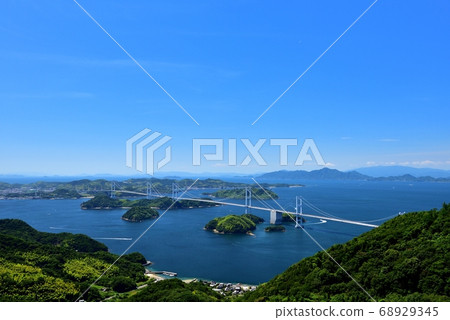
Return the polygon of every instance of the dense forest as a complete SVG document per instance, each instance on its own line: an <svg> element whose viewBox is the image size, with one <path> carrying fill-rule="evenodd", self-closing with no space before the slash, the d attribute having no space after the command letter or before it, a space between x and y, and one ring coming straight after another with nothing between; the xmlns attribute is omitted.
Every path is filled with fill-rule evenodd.
<svg viewBox="0 0 450 320"><path fill-rule="evenodd" d="M404 214L388 221L379 227L357 237L344 244L335 245L328 249L329 254L378 301L450 301L450 205L444 204L442 209ZM243 301L370 301L369 297L322 251L311 257L305 258L265 284L259 286L257 290L244 296Z"/></svg>

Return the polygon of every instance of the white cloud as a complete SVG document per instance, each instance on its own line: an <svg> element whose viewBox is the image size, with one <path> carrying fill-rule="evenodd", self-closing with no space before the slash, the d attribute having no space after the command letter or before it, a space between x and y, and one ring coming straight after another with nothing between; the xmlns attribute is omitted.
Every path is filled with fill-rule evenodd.
<svg viewBox="0 0 450 320"><path fill-rule="evenodd" d="M413 165L424 166L430 166L439 165L444 164L442 163L444 162L440 161L424 160L422 161L413 161L412 163Z"/></svg>

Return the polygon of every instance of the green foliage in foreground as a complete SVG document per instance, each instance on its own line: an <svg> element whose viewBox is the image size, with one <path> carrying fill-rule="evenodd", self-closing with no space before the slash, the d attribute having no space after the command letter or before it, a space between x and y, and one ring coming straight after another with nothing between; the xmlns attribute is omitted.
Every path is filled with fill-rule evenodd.
<svg viewBox="0 0 450 320"><path fill-rule="evenodd" d="M444 204L442 209L404 214L388 221L379 227L357 237L342 245L335 245L326 251L346 270L378 301L450 301L450 205ZM242 300L249 301L370 301L367 295L322 251L313 256L302 260L268 282L258 287L256 291L246 294Z"/></svg>
<svg viewBox="0 0 450 320"><path fill-rule="evenodd" d="M122 217L123 220L134 222L141 222L144 220L150 219L154 219L158 218L159 214L156 210L149 207L133 207L125 213Z"/></svg>
<svg viewBox="0 0 450 320"><path fill-rule="evenodd" d="M220 190L213 193L206 193L216 198L242 199L245 199L245 188L238 188L236 189L232 189ZM252 196L256 196L258 198L266 200L271 199L278 199L278 195L276 193L269 189L262 189L258 187L258 188L251 188Z"/></svg>
<svg viewBox="0 0 450 320"><path fill-rule="evenodd" d="M220 301L224 298L221 295L202 283L197 282L185 283L178 279L170 279L152 283L151 283L145 288L130 296L123 301L144 302L197 302Z"/></svg>
<svg viewBox="0 0 450 320"><path fill-rule="evenodd" d="M127 292L132 290L136 288L136 282L128 277L120 276L118 277L117 277L113 280L111 285L113 290L120 293Z"/></svg>
<svg viewBox="0 0 450 320"><path fill-rule="evenodd" d="M107 247L100 243L84 235L77 235L66 233L54 234L37 231L21 220L9 219L2 219L0 223L0 301L73 301L116 260L118 256L107 252ZM124 256L103 276L97 284L104 287L111 287L118 277L120 279L127 278L128 283L146 280L142 264L145 259L139 252ZM98 288L94 287L83 298L87 300L97 300L101 299Z"/></svg>

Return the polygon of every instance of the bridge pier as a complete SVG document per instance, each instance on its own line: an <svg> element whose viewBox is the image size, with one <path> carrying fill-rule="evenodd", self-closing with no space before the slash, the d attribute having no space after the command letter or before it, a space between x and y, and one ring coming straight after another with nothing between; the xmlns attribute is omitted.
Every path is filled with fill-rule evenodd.
<svg viewBox="0 0 450 320"><path fill-rule="evenodd" d="M270 210L270 224L281 224L282 222L282 213L280 211L274 210Z"/></svg>

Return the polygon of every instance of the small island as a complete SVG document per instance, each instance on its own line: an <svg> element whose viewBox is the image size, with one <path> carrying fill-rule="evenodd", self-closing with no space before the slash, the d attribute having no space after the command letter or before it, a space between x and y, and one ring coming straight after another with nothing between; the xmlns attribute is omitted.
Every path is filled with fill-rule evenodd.
<svg viewBox="0 0 450 320"><path fill-rule="evenodd" d="M274 226L269 226L265 228L265 231L268 232L285 232L286 230L286 228L284 226L280 225L272 225Z"/></svg>
<svg viewBox="0 0 450 320"><path fill-rule="evenodd" d="M221 190L211 193L202 193L216 198L245 199L245 189L243 188L238 188L234 189L231 189ZM278 195L274 192L268 189L255 188L251 188L252 195L264 200L274 199L278 199Z"/></svg>
<svg viewBox="0 0 450 320"><path fill-rule="evenodd" d="M154 209L150 207L133 207L125 213L122 217L123 220L131 222L141 222L148 219L155 219L159 217L159 213Z"/></svg>
<svg viewBox="0 0 450 320"><path fill-rule="evenodd" d="M236 215L229 215L222 217L217 217L207 223L203 229L208 230L221 234L252 234L251 231L255 230L257 224L261 223L265 220L255 215L249 214L245 214L240 216Z"/></svg>

